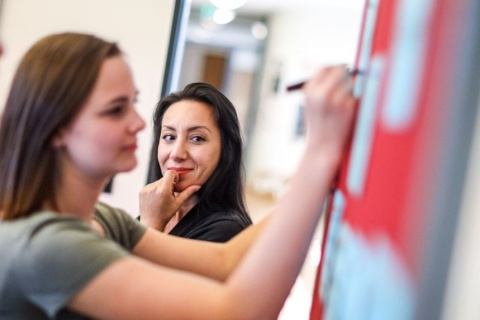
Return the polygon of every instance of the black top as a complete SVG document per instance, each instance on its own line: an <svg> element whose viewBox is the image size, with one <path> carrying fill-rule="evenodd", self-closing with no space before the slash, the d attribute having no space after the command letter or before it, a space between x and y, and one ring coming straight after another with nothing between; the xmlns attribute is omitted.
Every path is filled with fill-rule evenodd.
<svg viewBox="0 0 480 320"><path fill-rule="evenodd" d="M225 242L229 240L240 232L245 228L238 222L229 213L224 211L211 213L201 212L197 205L190 210L169 233L170 234L186 238L209 241L216 242Z"/></svg>

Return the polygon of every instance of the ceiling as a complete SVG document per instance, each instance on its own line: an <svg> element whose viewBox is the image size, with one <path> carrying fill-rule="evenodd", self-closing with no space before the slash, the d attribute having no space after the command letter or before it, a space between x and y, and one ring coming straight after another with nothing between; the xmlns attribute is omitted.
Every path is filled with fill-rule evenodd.
<svg viewBox="0 0 480 320"><path fill-rule="evenodd" d="M246 4L242 7L236 10L239 14L252 15L267 15L276 11L281 11L292 7L313 6L336 6L352 8L364 5L365 0L247 0ZM192 6L198 6L210 4L209 0L191 0Z"/></svg>

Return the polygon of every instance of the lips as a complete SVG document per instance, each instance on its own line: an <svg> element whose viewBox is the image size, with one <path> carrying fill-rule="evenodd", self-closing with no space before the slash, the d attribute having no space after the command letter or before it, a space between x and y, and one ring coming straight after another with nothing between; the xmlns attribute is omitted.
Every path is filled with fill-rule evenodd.
<svg viewBox="0 0 480 320"><path fill-rule="evenodd" d="M129 145L124 148L126 151L132 151L132 152L136 150L137 148L137 144L131 144L133 145Z"/></svg>
<svg viewBox="0 0 480 320"><path fill-rule="evenodd" d="M167 170L171 170L175 171L180 175L185 174L191 171L192 171L192 169L186 168L180 167L182 168L176 168L170 167L172 168L168 168Z"/></svg>

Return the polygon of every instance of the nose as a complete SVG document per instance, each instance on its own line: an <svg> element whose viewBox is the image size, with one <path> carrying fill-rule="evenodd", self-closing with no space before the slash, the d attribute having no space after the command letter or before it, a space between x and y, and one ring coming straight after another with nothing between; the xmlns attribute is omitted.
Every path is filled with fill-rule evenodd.
<svg viewBox="0 0 480 320"><path fill-rule="evenodd" d="M172 147L169 158L176 161L183 160L187 159L188 154L186 146L184 142L178 137L175 141Z"/></svg>
<svg viewBox="0 0 480 320"><path fill-rule="evenodd" d="M133 115L132 120L130 124L129 128L132 133L136 133L144 129L146 124L145 122L134 108L133 110Z"/></svg>

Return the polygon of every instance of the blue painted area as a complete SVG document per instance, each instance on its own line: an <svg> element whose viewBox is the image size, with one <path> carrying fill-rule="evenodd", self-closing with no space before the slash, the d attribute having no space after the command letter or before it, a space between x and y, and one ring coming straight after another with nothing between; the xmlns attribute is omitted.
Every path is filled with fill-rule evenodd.
<svg viewBox="0 0 480 320"><path fill-rule="evenodd" d="M382 123L387 130L394 132L398 132L408 129L417 114L420 85L422 81L423 69L425 62L426 39L428 38L425 34L428 30L427 26L430 22L430 17L432 9L432 1L428 0L419 1L417 0L405 0L399 2L396 31L393 42L391 71L385 105L382 114Z"/></svg>
<svg viewBox="0 0 480 320"><path fill-rule="evenodd" d="M379 88L381 83L385 65L384 58L380 56L374 56L372 60L365 91L360 106L353 140L351 148L351 157L348 169L347 182L347 187L351 196L360 197L363 195L370 158L373 141L377 110L377 104L379 93Z"/></svg>
<svg viewBox="0 0 480 320"><path fill-rule="evenodd" d="M387 237L380 235L370 242L362 235L360 235L343 223L335 260L334 268L331 272L331 284L328 296L324 296L325 306L325 320L409 320L414 318L415 298L415 290L411 276L407 272L401 259Z"/></svg>

